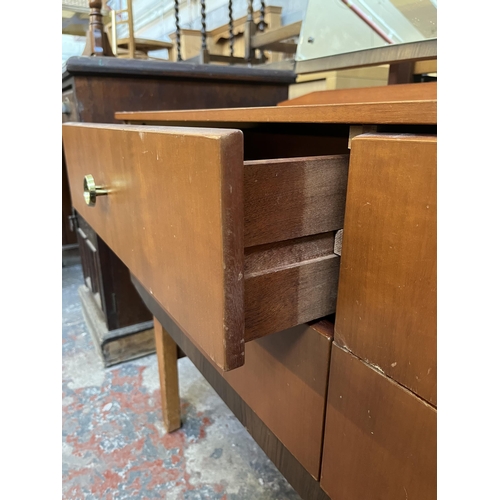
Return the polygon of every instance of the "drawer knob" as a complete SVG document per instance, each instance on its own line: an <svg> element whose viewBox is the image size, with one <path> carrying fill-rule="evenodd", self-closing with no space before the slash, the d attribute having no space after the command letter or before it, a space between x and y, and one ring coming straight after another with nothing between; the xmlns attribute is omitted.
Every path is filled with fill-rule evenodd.
<svg viewBox="0 0 500 500"><path fill-rule="evenodd" d="M97 197L98 196L108 195L108 191L101 186L96 186L93 176L89 174L90 175L85 175L84 180L84 197L85 201L88 206L95 206Z"/></svg>

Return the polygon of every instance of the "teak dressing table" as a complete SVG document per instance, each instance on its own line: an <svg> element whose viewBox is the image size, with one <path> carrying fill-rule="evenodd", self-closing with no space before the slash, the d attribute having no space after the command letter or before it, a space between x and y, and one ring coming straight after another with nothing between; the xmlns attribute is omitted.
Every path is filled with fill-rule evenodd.
<svg viewBox="0 0 500 500"><path fill-rule="evenodd" d="M178 345L211 384L303 499L436 499L436 98L368 101L355 91L352 99L337 104L287 105L260 108L116 113L119 125L66 124L63 131L71 192L76 210L129 268L136 289L153 315L166 426L171 431L180 427L176 351ZM77 146L83 141L93 146L82 151Z"/></svg>

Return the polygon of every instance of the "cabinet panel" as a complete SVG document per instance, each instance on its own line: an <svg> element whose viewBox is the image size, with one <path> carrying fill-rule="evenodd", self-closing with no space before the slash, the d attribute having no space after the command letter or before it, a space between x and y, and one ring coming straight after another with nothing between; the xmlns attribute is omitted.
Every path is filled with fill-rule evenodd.
<svg viewBox="0 0 500 500"><path fill-rule="evenodd" d="M437 285L436 266L437 256L436 197L437 136L366 134L353 138L351 151L335 329L335 341L363 359L379 367L382 371L436 406L437 334Z"/></svg>
<svg viewBox="0 0 500 500"><path fill-rule="evenodd" d="M437 494L437 412L433 407L375 369L333 343L330 370L321 479L321 486L332 499L353 500L398 500L404 499L434 500Z"/></svg>

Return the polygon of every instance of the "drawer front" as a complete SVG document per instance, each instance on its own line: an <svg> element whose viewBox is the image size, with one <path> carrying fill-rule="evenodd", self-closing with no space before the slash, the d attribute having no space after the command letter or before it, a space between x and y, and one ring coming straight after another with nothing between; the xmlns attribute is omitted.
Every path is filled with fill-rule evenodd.
<svg viewBox="0 0 500 500"><path fill-rule="evenodd" d="M262 338L250 343L246 346L244 366L222 375L266 425L314 478L319 480L319 471L321 456L324 416L333 324L323 321L310 325L302 325Z"/></svg>
<svg viewBox="0 0 500 500"><path fill-rule="evenodd" d="M340 348L333 342L330 369L321 478L321 486L332 499L356 500L361 499L380 499L389 500L406 499L435 500L437 491L437 411L424 401L350 353Z"/></svg>
<svg viewBox="0 0 500 500"><path fill-rule="evenodd" d="M159 127L134 127L70 124L62 126L72 199L75 208L140 281L208 356L223 368L234 367L243 364L244 341L243 304L243 221L242 190L243 160L241 132L222 130L170 129ZM83 196L83 178L92 173L97 184L110 191L107 195L98 197L94 207L87 206Z"/></svg>
<svg viewBox="0 0 500 500"><path fill-rule="evenodd" d="M347 155L262 162L243 162L243 135L237 130L118 125L67 124L62 127L73 202L76 209L201 350L224 371L243 365L245 342L328 315L335 311L339 258L333 251L335 233L343 224L348 159ZM95 198L95 206L87 206L83 196L83 178L92 173L96 184L108 194ZM259 232L265 222L265 211L262 206L269 208L268 228ZM318 197L313 196L317 186L325 184L328 188L317 189Z"/></svg>
<svg viewBox="0 0 500 500"><path fill-rule="evenodd" d="M337 316L335 326L335 340L357 356L379 367L385 373L432 404L436 404L437 338L437 279L436 272L437 250L436 198L437 164L437 140L435 136L367 134L355 137L352 142L338 299Z"/></svg>

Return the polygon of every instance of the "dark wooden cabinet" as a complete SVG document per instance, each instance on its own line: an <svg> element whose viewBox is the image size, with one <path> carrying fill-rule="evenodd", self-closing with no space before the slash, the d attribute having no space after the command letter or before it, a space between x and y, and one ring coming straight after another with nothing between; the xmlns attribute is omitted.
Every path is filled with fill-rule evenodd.
<svg viewBox="0 0 500 500"><path fill-rule="evenodd" d="M294 72L236 67L121 59L101 57L72 57L67 62L62 75L62 122L117 123L114 114L118 111L213 108L225 107L274 105L288 97L288 85L295 80ZM63 150L62 190L63 194L63 247L78 242L84 273L86 289L81 290L82 302L87 321L106 365L148 353L154 351L154 340L152 328L152 318L130 281L129 271L115 254L84 220L80 214L74 214L72 232L69 219L72 215L72 205ZM111 358L106 345L119 339L148 331L140 349L134 344L133 352L128 355L124 346L120 355ZM88 147L82 143L78 147Z"/></svg>

